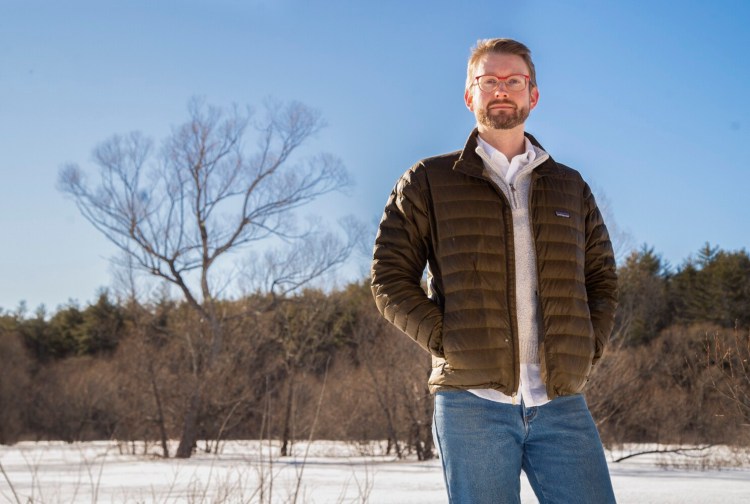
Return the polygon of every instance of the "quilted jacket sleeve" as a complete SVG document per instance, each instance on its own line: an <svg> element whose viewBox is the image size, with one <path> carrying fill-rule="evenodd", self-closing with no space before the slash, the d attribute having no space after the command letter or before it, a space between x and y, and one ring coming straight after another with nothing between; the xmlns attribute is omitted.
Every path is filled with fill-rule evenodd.
<svg viewBox="0 0 750 504"><path fill-rule="evenodd" d="M442 311L426 294L420 284L430 251L430 224L426 182L423 167L417 165L403 175L390 195L380 223L375 243L371 272L372 282L371 287L378 308L385 318L417 342L421 347L435 355L442 356Z"/></svg>
<svg viewBox="0 0 750 504"><path fill-rule="evenodd" d="M587 184L584 189L584 199L586 211L586 225L585 278L589 309L596 340L596 347L593 362L595 363L600 359L609 339L614 323L614 318L618 295L616 269L613 249L607 229L590 188Z"/></svg>

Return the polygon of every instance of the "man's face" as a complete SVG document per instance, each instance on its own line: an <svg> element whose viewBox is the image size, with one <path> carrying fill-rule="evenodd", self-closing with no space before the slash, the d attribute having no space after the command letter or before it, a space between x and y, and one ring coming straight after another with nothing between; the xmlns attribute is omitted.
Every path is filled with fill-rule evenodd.
<svg viewBox="0 0 750 504"><path fill-rule="evenodd" d="M523 91L508 91L503 84L491 92L484 92L475 84L465 91L465 104L474 114L480 128L509 130L518 127L522 127L530 112L537 105L539 93L536 88L531 88L529 83ZM482 57L475 68L474 77L485 75L492 75L503 78L515 74L529 75L529 70L523 59L519 55L490 53Z"/></svg>

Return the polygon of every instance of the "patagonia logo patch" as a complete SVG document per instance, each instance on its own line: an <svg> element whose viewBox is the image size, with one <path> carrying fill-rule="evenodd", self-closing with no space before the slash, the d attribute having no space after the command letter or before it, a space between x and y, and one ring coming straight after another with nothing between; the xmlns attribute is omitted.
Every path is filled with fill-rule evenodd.
<svg viewBox="0 0 750 504"><path fill-rule="evenodd" d="M570 218L570 216L569 212L561 210L558 210L554 212L557 217L566 218Z"/></svg>

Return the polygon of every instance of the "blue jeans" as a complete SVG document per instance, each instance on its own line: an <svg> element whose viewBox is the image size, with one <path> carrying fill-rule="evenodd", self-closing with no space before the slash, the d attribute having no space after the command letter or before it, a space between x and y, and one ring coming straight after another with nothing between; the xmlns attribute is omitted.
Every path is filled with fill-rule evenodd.
<svg viewBox="0 0 750 504"><path fill-rule="evenodd" d="M615 499L603 449L597 430L584 399L581 395L559 397L542 406L526 408L523 404L513 405L495 402L478 397L467 391L440 391L435 396L433 435L440 453L450 504L520 503L520 472L525 472L540 504L615 504Z"/></svg>

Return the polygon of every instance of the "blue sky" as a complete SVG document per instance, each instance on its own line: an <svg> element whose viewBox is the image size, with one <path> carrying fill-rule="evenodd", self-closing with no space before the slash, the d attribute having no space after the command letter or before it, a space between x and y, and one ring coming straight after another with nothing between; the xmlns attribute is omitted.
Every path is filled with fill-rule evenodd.
<svg viewBox="0 0 750 504"><path fill-rule="evenodd" d="M541 99L526 125L555 159L578 169L608 208L612 226L628 235L632 248L647 243L676 267L707 242L730 251L749 247L747 204L750 181L750 57L750 2L552 0L502 1L344 1L262 0L83 1L49 2L1 0L0 5L0 222L0 307L11 311L24 299L31 310L44 303L50 311L72 299L85 304L112 281L109 260L116 250L79 215L74 203L56 190L57 172L64 163L75 162L92 171L91 149L114 134L138 130L158 140L186 118L187 101L198 94L214 105L260 105L264 99L298 100L320 111L328 125L314 140L315 149L334 153L344 161L357 184L345 195L334 196L314 207L322 215L335 215L343 209L369 223L376 222L395 179L420 158L461 148L474 122L462 101L465 66L470 47L480 38L503 36L524 41L534 53ZM359 256L347 271L354 276L367 271L367 258Z"/></svg>

